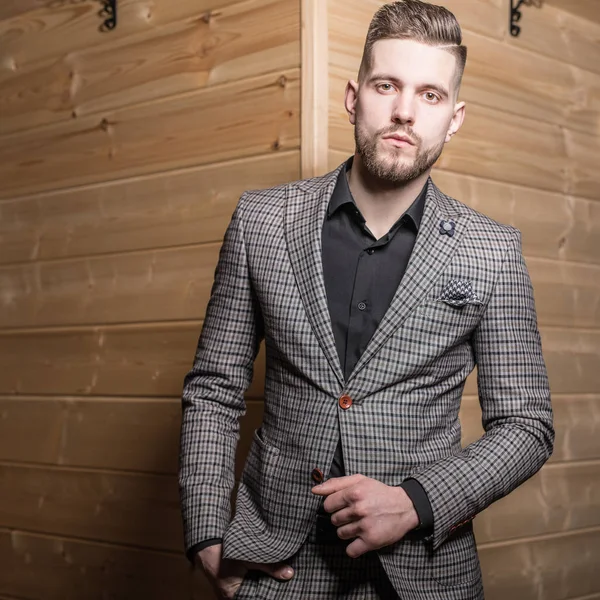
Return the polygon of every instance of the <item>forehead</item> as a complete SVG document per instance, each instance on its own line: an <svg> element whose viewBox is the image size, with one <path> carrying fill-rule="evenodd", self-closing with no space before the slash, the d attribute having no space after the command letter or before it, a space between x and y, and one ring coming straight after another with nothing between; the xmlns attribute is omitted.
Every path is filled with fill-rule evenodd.
<svg viewBox="0 0 600 600"><path fill-rule="evenodd" d="M421 80L443 83L450 87L455 72L456 58L450 52L411 40L395 39L384 39L374 43L371 53L371 64L370 73L384 74L395 77L404 81L416 83Z"/></svg>

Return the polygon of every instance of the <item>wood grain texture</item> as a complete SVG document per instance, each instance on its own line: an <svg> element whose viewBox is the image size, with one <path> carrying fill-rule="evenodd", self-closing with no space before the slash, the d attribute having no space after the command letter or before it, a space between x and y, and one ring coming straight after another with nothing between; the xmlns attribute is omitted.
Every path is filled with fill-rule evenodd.
<svg viewBox="0 0 600 600"><path fill-rule="evenodd" d="M176 476L146 475L78 470L52 467L0 465L0 489L3 500L0 510L0 527L33 531L49 534L63 535L100 541L122 543L145 548L183 550L183 541Z"/></svg>
<svg viewBox="0 0 600 600"><path fill-rule="evenodd" d="M70 398L0 397L0 461L86 468L120 470L172 475L177 474L181 412L181 401L179 397L167 399L135 398ZM245 416L240 421L240 438L237 451L236 474L239 478L252 438L252 432L259 427L262 420L263 402L249 399Z"/></svg>
<svg viewBox="0 0 600 600"><path fill-rule="evenodd" d="M567 463L575 461L600 461L600 395L552 394L552 408L554 415L554 425L556 434L554 450L548 464L557 463ZM477 397L468 395L463 398L460 413L460 417L462 428L462 444L465 446L477 440L484 433L481 424L481 411Z"/></svg>
<svg viewBox="0 0 600 600"><path fill-rule="evenodd" d="M432 178L441 191L502 223L514 226L521 230L524 254L528 257L536 257L594 264L600 264L600 202L569 195L471 176L435 168L432 173ZM348 158L349 152L329 150L328 168L332 169Z"/></svg>
<svg viewBox="0 0 600 600"><path fill-rule="evenodd" d="M210 20L200 16L162 25L116 41L112 36L106 36L106 43L37 62L34 66L6 72L0 80L0 134L31 128L49 123L66 122L77 117L201 89L206 87L300 66L300 20L298 3L285 0L250 0L222 8Z"/></svg>
<svg viewBox="0 0 600 600"><path fill-rule="evenodd" d="M34 331L0 336L0 393L19 394L100 395L168 397L181 396L184 375L191 369L202 322L164 323L164 325L80 328ZM261 398L264 386L264 351L260 350L255 366L255 378L247 393L248 397Z"/></svg>
<svg viewBox="0 0 600 600"><path fill-rule="evenodd" d="M442 191L502 223L513 225L521 230L524 254L528 257L536 257L600 265L600 202L573 196L472 177L435 168L431 177Z"/></svg>
<svg viewBox="0 0 600 600"><path fill-rule="evenodd" d="M2 4L0 27L0 64L4 69L15 70L29 67L40 61L45 61L51 57L57 58L109 42L107 35L115 43L140 33L147 32L166 24L186 19L192 21L200 19L210 20L226 7L240 2L240 0L179 0L175 2L166 2L154 0L119 0L118 17L118 27L108 34L98 31L102 21L98 15L98 4L92 0L71 1L65 0L9 0L9 5ZM15 10L16 1L21 5Z"/></svg>
<svg viewBox="0 0 600 600"><path fill-rule="evenodd" d="M180 248L173 248L53 262L36 263L30 266L17 266L0 269L0 286L2 290L3 308L0 326L9 327L94 323L115 323L177 319L197 319L203 317L208 300L221 244L212 243Z"/></svg>
<svg viewBox="0 0 600 600"><path fill-rule="evenodd" d="M193 575L182 552L168 553L86 541L15 531L0 530L0 561L4 567L0 571L0 590L21 600L107 600L130 600L134 599L159 600L171 599L176 600L210 600L214 597L204 577L197 570Z"/></svg>
<svg viewBox="0 0 600 600"><path fill-rule="evenodd" d="M541 189L592 198L600 197L600 176L594 166L600 159L600 145L599 138L559 126L508 113L488 107L470 103L467 109L464 124L453 140L447 144L436 166L442 169L482 178L489 179ZM330 99L330 148L350 153L354 151L353 131L341 102L337 100L346 83L340 73L330 75L331 94Z"/></svg>
<svg viewBox="0 0 600 600"><path fill-rule="evenodd" d="M470 102L509 113L570 128L585 133L600 132L600 76L596 73L585 70L528 50L468 29L463 25L464 43L468 48L468 58L461 88L459 100L467 102L467 116ZM352 3L339 8L334 4L330 29L330 73L341 76L342 80L356 78L372 7L370 3ZM334 103L342 107L344 82L332 81L331 95ZM471 7L481 7L484 3L471 3ZM349 14L344 17L341 13L349 10ZM529 13L526 8L524 20Z"/></svg>
<svg viewBox="0 0 600 600"><path fill-rule="evenodd" d="M218 242L199 245L35 263L0 268L1 305L0 328L111 323L146 322L203 318L210 293L221 246ZM537 295L538 320L541 325L600 327L600 266L557 262L544 259L530 258L527 262Z"/></svg>
<svg viewBox="0 0 600 600"><path fill-rule="evenodd" d="M565 2L564 0L547 0L545 2L548 6L552 6L559 10L568 12L585 20L595 22L600 25L600 7L597 0L569 0L569 2Z"/></svg>
<svg viewBox="0 0 600 600"><path fill-rule="evenodd" d="M173 396L179 396L184 376L191 366L200 329L200 322L188 322L126 326L36 330L0 334L0 394L19 394ZM554 328L542 328L542 341L552 389L555 394L596 394L600 388L600 332ZM261 398L264 382L264 353L259 352L254 372L255 376L248 393L248 397ZM473 375L467 379L465 394L477 394L476 379Z"/></svg>
<svg viewBox="0 0 600 600"><path fill-rule="evenodd" d="M600 571L597 567L597 559L600 554L600 527L590 531L575 532L568 535L548 536L537 539L529 539L512 543L481 547L480 554L487 600L529 600L536 598L547 600L568 600L595 593L600 589Z"/></svg>
<svg viewBox="0 0 600 600"><path fill-rule="evenodd" d="M600 461L585 463L547 465L533 477L506 497L499 500L477 516L474 523L477 540L479 544L516 538L530 537L590 528L600 527Z"/></svg>
<svg viewBox="0 0 600 600"><path fill-rule="evenodd" d="M1 263L80 256L211 242L220 242L241 194L246 190L268 187L300 178L300 155L298 151L264 155L223 163L163 173L41 194L0 203L0 235L2 239Z"/></svg>
<svg viewBox="0 0 600 600"><path fill-rule="evenodd" d="M568 7L573 2L562 2L560 7L544 2L542 8L524 7L521 33L519 37L506 36L505 40L508 45L529 50L550 57L556 61L570 64L585 70L600 73L600 46L598 42L600 35L600 23L571 14Z"/></svg>
<svg viewBox="0 0 600 600"><path fill-rule="evenodd" d="M325 0L301 0L302 22L301 33L302 43L302 118L301 122L302 132L301 157L303 178L314 177L326 170L328 141L328 34L328 6Z"/></svg>
<svg viewBox="0 0 600 600"><path fill-rule="evenodd" d="M596 330L587 330L568 329L547 327L540 329L543 353L547 368L552 394L597 394L600 387L600 371L597 366L600 362L600 332ZM477 395L476 371L467 378L465 389L465 395Z"/></svg>
<svg viewBox="0 0 600 600"><path fill-rule="evenodd" d="M79 467L121 469L144 472L175 474L177 468L177 461L181 407L179 398L60 397L0 396L0 460ZM600 395L554 394L552 400L556 433L555 449L549 463L600 460ZM463 398L460 414L464 446L478 439L483 433L479 403L476 396L467 396ZM262 401L248 399L246 416L242 417L238 466L243 462L251 437L251 432L259 426L262 418Z"/></svg>
<svg viewBox="0 0 600 600"><path fill-rule="evenodd" d="M213 87L171 98L73 120L69 123L56 125L24 133L11 134L3 137L0 149L0 178L4 181L0 197L6 197L166 170L298 148L300 132L299 113L299 69L293 69Z"/></svg>

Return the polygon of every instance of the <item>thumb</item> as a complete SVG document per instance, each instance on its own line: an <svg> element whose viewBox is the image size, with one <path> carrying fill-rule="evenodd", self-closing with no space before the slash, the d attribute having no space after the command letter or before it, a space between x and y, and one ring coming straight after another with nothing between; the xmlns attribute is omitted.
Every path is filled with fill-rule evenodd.
<svg viewBox="0 0 600 600"><path fill-rule="evenodd" d="M293 577L294 571L292 567L284 563L258 563L246 562L245 564L248 569L253 569L262 571L277 579L289 580Z"/></svg>

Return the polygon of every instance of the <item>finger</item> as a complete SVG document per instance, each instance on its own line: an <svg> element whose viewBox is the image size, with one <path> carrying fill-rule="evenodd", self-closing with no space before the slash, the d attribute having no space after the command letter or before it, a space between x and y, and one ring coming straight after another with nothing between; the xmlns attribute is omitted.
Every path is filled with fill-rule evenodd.
<svg viewBox="0 0 600 600"><path fill-rule="evenodd" d="M325 496L342 490L359 482L364 476L356 473L355 475L330 478L325 482L313 487L311 491L317 495L323 495Z"/></svg>
<svg viewBox="0 0 600 600"><path fill-rule="evenodd" d="M357 558L362 555L371 550L370 546L360 538L356 538L353 542L348 545L346 549L346 554L351 558Z"/></svg>
<svg viewBox="0 0 600 600"><path fill-rule="evenodd" d="M349 501L347 493L347 488L338 492L332 494L326 498L323 504L323 507L327 512L332 513L338 512L351 506L351 502Z"/></svg>
<svg viewBox="0 0 600 600"><path fill-rule="evenodd" d="M338 527L350 523L357 521L359 518L355 511L354 507L351 506L340 509L332 514L331 519L332 524Z"/></svg>
<svg viewBox="0 0 600 600"><path fill-rule="evenodd" d="M277 579L290 580L294 575L294 571L292 567L284 563L257 563L245 562L247 568L262 571Z"/></svg>
<svg viewBox="0 0 600 600"><path fill-rule="evenodd" d="M362 529L359 523L353 523L351 524L345 525L337 529L337 534L340 539L350 539L358 537Z"/></svg>

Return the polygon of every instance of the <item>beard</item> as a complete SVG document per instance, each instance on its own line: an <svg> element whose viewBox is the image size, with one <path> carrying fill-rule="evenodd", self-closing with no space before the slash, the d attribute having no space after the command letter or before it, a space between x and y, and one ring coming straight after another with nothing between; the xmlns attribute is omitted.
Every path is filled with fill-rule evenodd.
<svg viewBox="0 0 600 600"><path fill-rule="evenodd" d="M358 120L354 129L356 153L360 155L367 171L374 177L384 182L392 184L402 184L407 183L417 178L433 166L441 154L444 146L444 139L437 145L426 149L422 149L422 142L418 136L397 126L388 127L380 130L371 136L362 128ZM386 151L378 148L378 144L382 137L394 133L404 134L415 143L416 155L412 161L407 156L408 147L404 148L389 146Z"/></svg>

